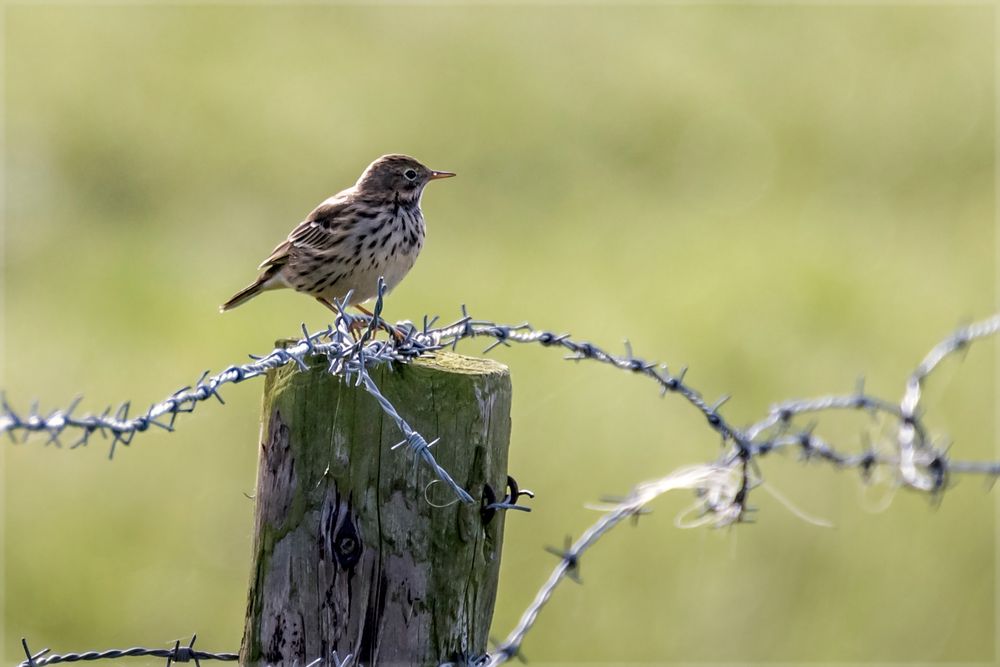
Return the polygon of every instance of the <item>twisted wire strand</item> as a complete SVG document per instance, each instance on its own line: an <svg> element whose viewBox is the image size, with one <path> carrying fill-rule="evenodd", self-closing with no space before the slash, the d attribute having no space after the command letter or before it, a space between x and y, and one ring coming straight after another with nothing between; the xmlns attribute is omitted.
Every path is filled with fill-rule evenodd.
<svg viewBox="0 0 1000 667"><path fill-rule="evenodd" d="M56 654L48 653L47 649L39 652L18 664L18 667L42 667L55 664L109 660L140 657L155 657L167 660L167 667L175 663L195 662L197 666L202 661L214 661L233 662L239 660L239 655L234 653L214 653L203 651L193 651L186 647L178 649L157 649L142 647L134 647L126 649L113 649L102 651L91 651L76 653ZM354 664L352 654L340 659L335 651L329 658L317 658L307 663L303 667L350 667Z"/></svg>
<svg viewBox="0 0 1000 667"><path fill-rule="evenodd" d="M194 662L199 665L201 661L237 661L240 657L234 653L215 653L193 649L198 635L193 635L191 641L185 646L178 640L172 648L156 648L134 647L126 649L113 649L102 651L91 651L75 653L51 654L48 648L33 654L28 647L26 639L22 638L21 643L27 659L19 663L19 667L42 667L53 664L107 660L136 657L150 657L165 658L167 667L176 662Z"/></svg>
<svg viewBox="0 0 1000 667"><path fill-rule="evenodd" d="M709 426L734 447L730 457L749 458L796 445L806 457L816 457L840 465L872 465L876 463L897 463L904 484L923 491L939 490L947 471L996 475L996 463L946 461L943 454L932 447L918 410L923 383L944 359L973 342L1000 332L1000 314L960 329L934 347L909 378L903 400L898 404L867 394L862 385L853 393L787 401L774 405L766 417L742 430L729 423L719 411L729 396L710 403L685 380L686 367L672 375L666 366L637 357L626 342L626 353L618 356L588 342L523 324L507 325L469 317L463 306L463 317L452 324L435 328L426 317L421 330L410 322L397 322L397 331L405 332L401 339L386 341L372 339L376 319L351 314L342 308L331 327L311 334L303 328L303 338L288 346L279 347L247 364L234 365L213 376L205 372L193 386L183 387L136 417L129 417L130 402L99 414L73 415L81 400L74 400L68 408L42 415L34 404L26 417L15 411L4 397L0 397L0 433L14 434L48 433L46 444L62 445L60 438L68 431L79 432L72 448L86 445L95 432L112 439L109 456L113 456L118 442L128 446L136 435L156 427L172 432L178 415L193 411L200 403L214 397L223 403L219 388L252 379L292 363L305 370L308 356L326 357L329 372L364 387L401 430L408 448L465 503L473 500L435 460L430 448L435 443L413 429L378 389L367 369L382 363L404 363L446 347L454 348L462 341L482 337L493 339L487 353L499 345L530 344L559 348L569 353L565 358L572 361L591 360L652 379L659 385L662 395L675 392L704 416ZM899 419L898 460L867 452L856 456L843 454L805 430L791 436L785 432L793 418L811 412L825 412L833 410L863 410ZM357 341L348 333L358 320L366 326L365 333ZM381 284L375 314L381 313L385 287ZM778 427L777 437L760 439L762 435Z"/></svg>
<svg viewBox="0 0 1000 667"><path fill-rule="evenodd" d="M487 659L487 665L493 667L519 656L523 641L536 622L539 614L551 598L556 588L567 578L579 582L579 565L582 554L590 548L615 527L626 519L638 516L646 505L665 493L679 489L702 489L704 493L719 493L718 507L733 506L732 501L738 491L739 485L735 483L729 470L719 466L706 465L679 469L664 477L637 485L628 496L613 506L583 533L581 537L561 551L553 549L548 550L559 557L559 562L540 588L515 627L508 636ZM720 511L716 520L720 525L732 518Z"/></svg>
<svg viewBox="0 0 1000 667"><path fill-rule="evenodd" d="M909 377L900 405L901 417L897 436L900 460L900 474L908 486L925 491L935 490L939 478L937 474L927 475L920 464L927 460L927 441L922 434L918 415L924 382L946 358L964 349L973 342L995 335L1000 329L1000 313L990 318L958 329L950 336L936 345L925 357ZM935 452L930 452L931 460L936 456Z"/></svg>
<svg viewBox="0 0 1000 667"><path fill-rule="evenodd" d="M450 325L434 328L434 320L425 319L423 328L419 329L409 322L397 322L397 331L405 332L401 338L390 341L373 340L373 332L384 301L385 285L380 282L374 318L350 314L338 303L339 312L333 324L324 330L310 333L303 327L303 337L292 345L278 347L248 363L231 366L212 376L206 371L193 386L183 387L137 416L130 417L131 402L124 403L117 409L107 408L101 413L74 414L80 402L79 397L65 409L57 409L44 416L34 403L26 416L11 408L5 396L0 396L0 433L5 433L16 443L15 434L22 434L22 441L34 433L47 433L46 445L62 446L61 438L68 432L78 433L70 448L86 446L95 432L112 440L108 456L113 458L118 444L129 445L135 436L154 427L173 432L178 415L193 412L199 404L213 397L223 404L220 389L227 384L238 384L292 363L305 371L308 357L319 356L327 358L329 372L355 382L369 392L399 428L410 451L426 464L464 503L474 502L471 496L436 462L430 449L436 440L429 441L411 427L380 391L368 372L375 365L394 362L405 363L445 347L456 347L462 340L483 337L494 339L486 351L512 342L562 348L570 353L566 358L574 361L593 360L652 378L661 386L661 393L677 392L705 416L710 426L725 438L746 444L744 436L728 423L717 410L724 400L711 405L683 381L685 371L670 376L667 368L635 357L627 344L626 356L616 356L591 343L572 339L569 335L534 329L529 324L509 325L473 319L463 310L463 317ZM349 333L358 321L366 327L358 340Z"/></svg>
<svg viewBox="0 0 1000 667"><path fill-rule="evenodd" d="M522 644L557 587L568 578L577 582L581 556L624 519L641 515L648 504L666 492L677 489L695 489L699 500L696 507L702 515L697 524L727 525L745 520L748 510L747 501L750 491L762 482L751 465L757 457L784 447L799 447L805 457L822 459L844 468L856 468L867 476L876 465L890 465L900 473L900 483L920 491L935 493L944 488L949 472L1000 476L1000 462L950 461L927 440L925 427L917 414L922 384L945 359L971 344L1000 332L1000 314L959 329L932 349L908 379L903 399L897 404L866 394L861 382L854 393L784 401L772 407L768 415L742 432L743 443L734 437L734 448L715 464L681 469L657 480L640 484L626 497L603 507L605 514L587 529L580 538L561 551L550 549L560 560L524 612L516 626L491 654L483 656L487 664L494 667L521 655ZM798 416L836 410L861 410L890 416L898 421L897 444L899 448L897 455L886 455L870 450L855 454L842 454L810 429L788 432L793 419ZM761 435L774 428L782 429L778 435L758 440Z"/></svg>

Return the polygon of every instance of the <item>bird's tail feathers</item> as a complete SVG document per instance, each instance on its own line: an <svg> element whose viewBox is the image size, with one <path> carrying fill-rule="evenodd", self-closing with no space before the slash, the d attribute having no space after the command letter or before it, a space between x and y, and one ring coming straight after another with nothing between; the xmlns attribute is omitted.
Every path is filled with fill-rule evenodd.
<svg viewBox="0 0 1000 667"><path fill-rule="evenodd" d="M225 312L233 309L251 299L263 291L275 288L274 281L276 270L268 270L259 276L256 281L239 291L219 307L220 312Z"/></svg>

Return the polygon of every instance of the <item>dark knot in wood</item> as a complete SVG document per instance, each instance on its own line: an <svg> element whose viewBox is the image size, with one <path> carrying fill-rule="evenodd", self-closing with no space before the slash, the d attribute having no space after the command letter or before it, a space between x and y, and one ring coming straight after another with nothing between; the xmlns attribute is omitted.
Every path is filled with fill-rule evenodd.
<svg viewBox="0 0 1000 667"><path fill-rule="evenodd" d="M335 552L338 564L344 569L349 569L354 567L361 558L362 544L350 515L337 533L335 544Z"/></svg>
<svg viewBox="0 0 1000 667"><path fill-rule="evenodd" d="M358 528L353 506L350 497L344 499L339 491L331 487L324 504L320 520L321 546L321 560L334 560L342 570L351 570L356 566L361 558L363 550L363 540Z"/></svg>

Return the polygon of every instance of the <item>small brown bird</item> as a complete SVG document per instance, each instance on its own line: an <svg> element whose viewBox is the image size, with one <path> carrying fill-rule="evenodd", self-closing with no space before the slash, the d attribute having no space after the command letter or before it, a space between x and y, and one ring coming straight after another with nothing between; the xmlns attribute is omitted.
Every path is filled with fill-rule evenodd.
<svg viewBox="0 0 1000 667"><path fill-rule="evenodd" d="M317 206L259 266L262 271L256 281L238 292L219 308L223 312L232 309L264 291L288 287L312 296L334 311L333 299L343 301L350 291L350 301L343 306L354 306L367 313L372 314L358 305L377 295L377 280L381 276L390 290L398 284L413 266L422 247L425 235L425 225L420 203L424 188L432 180L450 177L455 173L431 170L410 156L391 154L378 158L367 167L354 186L337 193Z"/></svg>

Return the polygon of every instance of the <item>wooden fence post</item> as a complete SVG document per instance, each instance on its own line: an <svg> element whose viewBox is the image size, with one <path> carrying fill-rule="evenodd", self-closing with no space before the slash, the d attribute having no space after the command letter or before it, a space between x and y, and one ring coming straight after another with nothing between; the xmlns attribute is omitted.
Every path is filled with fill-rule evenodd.
<svg viewBox="0 0 1000 667"><path fill-rule="evenodd" d="M305 665L316 659L351 654L362 664L435 664L485 652L496 592L502 540L503 512L484 526L479 503L487 482L501 496L505 487L510 426L511 384L505 365L442 352L406 365L380 365L370 370L376 384L410 424L428 439L441 438L432 450L437 460L478 502L471 505L454 502L455 496L442 482L428 486L435 477L404 447L391 449L403 436L367 392L327 373L325 360L315 360L305 373L290 365L268 373L265 385L256 497L253 557L240 664Z"/></svg>

